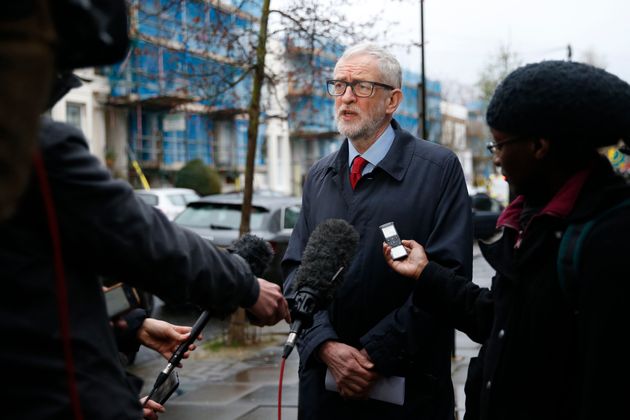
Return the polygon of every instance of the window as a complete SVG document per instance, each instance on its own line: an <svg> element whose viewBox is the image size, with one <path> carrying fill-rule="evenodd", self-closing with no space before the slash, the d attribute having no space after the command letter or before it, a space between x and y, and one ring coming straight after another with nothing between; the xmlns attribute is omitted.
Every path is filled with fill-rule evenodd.
<svg viewBox="0 0 630 420"><path fill-rule="evenodd" d="M225 120L215 121L215 152L216 164L224 168L230 168L237 165L237 151L236 128L233 121Z"/></svg>
<svg viewBox="0 0 630 420"><path fill-rule="evenodd" d="M186 202L184 196L180 194L176 194L174 195L168 195L167 197L170 203L177 206L185 206Z"/></svg>
<svg viewBox="0 0 630 420"><path fill-rule="evenodd" d="M178 216L177 220L178 224L194 227L204 227L213 229L236 230L240 229L241 215L241 205L211 203L209 204L201 204L198 206L189 206ZM264 228L264 223L265 219L268 214L267 210L256 207L252 207L251 213L250 226L251 230L260 230Z"/></svg>
<svg viewBox="0 0 630 420"><path fill-rule="evenodd" d="M300 211L300 206L290 206L285 209L284 213L283 228L286 229L293 229L297 221Z"/></svg>
<svg viewBox="0 0 630 420"><path fill-rule="evenodd" d="M199 199L199 196L195 194L184 194L184 200L186 204L197 200Z"/></svg>
<svg viewBox="0 0 630 420"><path fill-rule="evenodd" d="M75 103L68 102L66 105L66 122L80 130L82 130L83 105Z"/></svg>
<svg viewBox="0 0 630 420"><path fill-rule="evenodd" d="M158 198L156 195L143 193L137 193L137 196L148 205L155 206L158 204Z"/></svg>

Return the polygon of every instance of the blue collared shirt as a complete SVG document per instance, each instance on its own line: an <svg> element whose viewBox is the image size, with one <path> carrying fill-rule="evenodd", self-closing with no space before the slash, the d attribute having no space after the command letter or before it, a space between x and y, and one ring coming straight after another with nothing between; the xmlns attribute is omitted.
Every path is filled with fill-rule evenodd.
<svg viewBox="0 0 630 420"><path fill-rule="evenodd" d="M370 148L366 152L361 155L364 159L368 161L361 174L363 175L370 173L381 160L385 157L391 146L395 137L395 133L390 123L387 128ZM359 153L354 147L351 141L348 141L348 146L349 156L348 167L350 168L354 159Z"/></svg>

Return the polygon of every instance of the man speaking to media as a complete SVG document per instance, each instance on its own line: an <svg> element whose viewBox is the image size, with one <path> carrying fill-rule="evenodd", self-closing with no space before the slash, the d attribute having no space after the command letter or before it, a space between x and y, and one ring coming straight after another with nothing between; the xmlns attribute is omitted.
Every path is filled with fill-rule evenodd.
<svg viewBox="0 0 630 420"><path fill-rule="evenodd" d="M387 50L372 44L362 44L348 49L336 64L333 79L327 82L328 93L334 97L337 128L346 139L339 150L317 162L309 171L304 187L302 211L289 243L283 262L286 275L285 293L290 294L308 239L317 226L328 219L344 219L359 232L358 247L351 264L344 271L344 280L328 308L315 314L313 324L297 341L300 359L299 419L453 419L454 401L450 372L452 331L427 314L414 308L410 300L412 287L386 266L382 256L383 237L379 226L393 221L401 237L411 237L426 244L431 256L470 279L472 254L471 214L468 195L461 167L456 155L444 147L413 137L392 118L402 100L400 64ZM391 390L396 403L370 398L373 387L388 390L387 377L398 377Z"/></svg>

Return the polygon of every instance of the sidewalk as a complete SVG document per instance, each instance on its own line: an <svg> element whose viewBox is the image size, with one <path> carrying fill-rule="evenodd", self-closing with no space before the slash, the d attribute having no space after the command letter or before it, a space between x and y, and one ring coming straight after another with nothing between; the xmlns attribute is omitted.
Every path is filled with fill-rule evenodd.
<svg viewBox="0 0 630 420"><path fill-rule="evenodd" d="M183 362L184 367L177 370L180 380L180 387L165 405L166 413L160 415L160 419L169 420L188 420L204 418L220 420L270 419L277 418L278 386L282 346L288 334L289 327L285 322L272 327L266 327L261 330L261 341L264 345L243 349L230 349L213 352L199 349L192 353L191 358ZM282 418L288 420L297 419L298 367L297 350L288 358L285 368L282 394L283 404ZM133 367L129 370L146 380L141 395L147 395L159 371L165 367L164 359L156 359L137 367Z"/></svg>
<svg viewBox="0 0 630 420"><path fill-rule="evenodd" d="M188 420L204 418L216 420L245 420L262 419L267 420L277 418L278 386L282 347L288 334L289 326L283 322L273 327L266 327L260 330L262 346L214 351L199 349L192 353L191 359L185 360L183 369L177 369L180 379L180 389L166 404L166 412L159 417L163 420ZM463 420L465 403L464 386L470 358L476 356L480 347L461 332L456 331L456 357L452 363L452 374L455 396L457 420ZM298 378L298 353L295 349L287 361L284 374L282 394L282 419L287 420L297 420ZM165 361L159 357L138 366L132 366L131 371L145 380L142 396L148 393L157 375L165 366ZM483 286L489 286L492 271L483 260L476 245L473 250L475 282Z"/></svg>
<svg viewBox="0 0 630 420"><path fill-rule="evenodd" d="M238 420L271 419L277 418L278 386L282 346L288 333L288 326L284 324L262 330L263 341L272 341L268 345L239 355L235 350L231 356L224 354L202 354L191 360L185 360L183 369L178 369L180 380L180 390L166 403L166 413L159 416L162 420L189 420L203 418L218 420ZM464 385L469 360L476 355L479 346L471 341L465 335L456 332L457 356L452 365L452 371L456 401L457 419L462 420L464 412ZM286 420L297 420L298 378L298 358L296 350L288 358L285 368L282 393L282 418ZM132 371L145 379L144 396L149 391L153 380L164 366L164 361L159 358Z"/></svg>

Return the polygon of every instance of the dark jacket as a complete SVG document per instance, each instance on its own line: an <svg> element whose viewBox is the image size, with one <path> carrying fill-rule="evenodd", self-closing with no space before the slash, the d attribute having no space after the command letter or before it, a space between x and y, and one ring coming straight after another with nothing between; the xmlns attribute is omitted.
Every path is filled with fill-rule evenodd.
<svg viewBox="0 0 630 420"><path fill-rule="evenodd" d="M514 249L517 232L506 227L501 239L491 244L480 244L484 257L497 272L490 290L480 288L433 262L428 265L418 281L413 301L420 307L449 322L479 343L485 342L483 355L472 364L468 380L474 380L475 370L480 374L477 384L467 384L467 400L474 399L479 410L478 417L485 420L509 419L558 420L602 419L623 417L625 399L628 394L627 380L630 370L624 360L619 360L623 348L619 345L628 323L627 299L630 294L629 268L626 264L629 253L630 221L626 209L618 211L599 223L583 243L577 280L578 298L573 299L563 291L558 280L556 263L560 241L568 224L585 222L630 196L630 189L620 177L614 174L608 162L602 158L584 185L572 210L566 218L543 215L533 218L524 232L519 249ZM467 411L467 419L476 417Z"/></svg>
<svg viewBox="0 0 630 420"><path fill-rule="evenodd" d="M283 262L288 275L285 287L288 291L308 238L318 224L329 218L341 218L353 225L360 235L358 248L330 307L316 315L313 327L300 338L298 345L300 357L300 418L369 418L453 419L454 400L450 372L450 353L452 329L411 305L412 282L394 273L386 264L382 254L383 236L378 226L393 220L401 238L410 238L425 244L432 257L466 277L470 275L472 254L471 209L462 171L457 157L446 148L415 138L393 121L395 138L389 152L371 173L360 179L354 191L350 188L347 139L338 151L322 159L310 169L304 186L302 210L297 225L292 234ZM340 341L359 349L365 347L379 374L406 376L406 398L404 407L377 401L344 401L337 393L324 390L325 365L316 356L318 347L326 340Z"/></svg>
<svg viewBox="0 0 630 420"><path fill-rule="evenodd" d="M138 399L126 381L107 316L103 294L97 275L111 275L173 302L192 301L222 316L240 306L250 306L258 297L258 285L244 260L217 250L205 240L172 224L158 211L138 200L128 183L113 180L106 169L89 152L82 133L70 126L44 119L40 131L40 145L59 225L65 278L71 342L72 366L64 360L60 327L58 296L60 291L54 275L51 240L39 184L34 176L15 216L0 225L0 276L3 288L0 298L0 332L10 345L1 346L0 359L6 362L3 370L6 380L0 400L4 417L14 419L71 419L67 373L71 369L76 380L84 419L140 419L142 415Z"/></svg>

